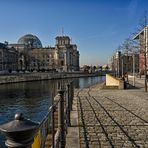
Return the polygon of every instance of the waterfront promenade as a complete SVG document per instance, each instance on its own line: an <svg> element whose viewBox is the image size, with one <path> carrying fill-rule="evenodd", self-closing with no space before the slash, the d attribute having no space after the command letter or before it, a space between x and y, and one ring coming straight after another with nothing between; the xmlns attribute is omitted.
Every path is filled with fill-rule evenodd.
<svg viewBox="0 0 148 148"><path fill-rule="evenodd" d="M120 147L127 148L134 148L132 147L141 148L148 148L148 111L147 113L148 107L148 93L144 92L144 80L136 77L136 88L121 90L101 89L101 86L99 85L84 89L75 89L75 95L73 107L73 111L71 115L71 121L72 126L68 129L68 133L66 141L66 147L77 148L108 148L113 147L122 148ZM132 77L129 78L131 85L132 83Z"/></svg>

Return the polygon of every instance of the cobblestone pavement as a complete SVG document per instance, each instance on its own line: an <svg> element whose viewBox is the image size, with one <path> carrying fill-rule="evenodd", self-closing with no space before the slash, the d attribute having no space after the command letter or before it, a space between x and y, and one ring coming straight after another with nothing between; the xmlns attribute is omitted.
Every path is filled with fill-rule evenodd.
<svg viewBox="0 0 148 148"><path fill-rule="evenodd" d="M139 89L129 90L103 90L95 88L86 88L88 89L79 90L75 91L75 97L77 97L78 103L78 112L79 124L80 148L108 148L112 147L119 148L148 148L148 94L144 92Z"/></svg>

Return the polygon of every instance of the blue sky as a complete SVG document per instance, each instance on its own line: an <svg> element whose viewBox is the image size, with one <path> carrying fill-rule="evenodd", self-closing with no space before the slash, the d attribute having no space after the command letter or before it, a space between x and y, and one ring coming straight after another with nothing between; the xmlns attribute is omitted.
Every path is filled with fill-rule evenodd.
<svg viewBox="0 0 148 148"><path fill-rule="evenodd" d="M68 35L72 40L72 44L77 44L80 55L80 64L82 65L86 64L91 65L102 65L107 63L109 58L120 44L133 33L137 31L140 21L148 7L148 0L0 0L0 16L1 20L0 25L0 42L8 41L10 43L16 43L19 38L24 35L30 33L38 36L44 46L55 46L55 37L62 34L62 28L64 28L64 35Z"/></svg>

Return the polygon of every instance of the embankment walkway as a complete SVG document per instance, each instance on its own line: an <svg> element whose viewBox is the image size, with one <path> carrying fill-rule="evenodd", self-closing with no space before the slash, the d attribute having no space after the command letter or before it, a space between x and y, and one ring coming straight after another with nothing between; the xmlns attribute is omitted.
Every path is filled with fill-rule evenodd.
<svg viewBox="0 0 148 148"><path fill-rule="evenodd" d="M133 89L121 90L107 90L101 89L99 85L92 87L84 89L75 89L75 96L74 100L73 111L71 115L72 118L71 122L73 126L68 129L68 133L66 141L66 148L98 148L115 148L113 147L121 148L119 147L128 148L134 148L132 147L141 148L141 147L148 148L148 93L144 92L144 89L142 83L139 83L140 80L136 81L137 88Z"/></svg>

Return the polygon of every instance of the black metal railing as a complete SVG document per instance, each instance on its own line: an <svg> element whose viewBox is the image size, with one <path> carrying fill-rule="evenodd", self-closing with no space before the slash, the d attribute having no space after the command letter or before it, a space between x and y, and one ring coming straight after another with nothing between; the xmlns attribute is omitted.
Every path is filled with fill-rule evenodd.
<svg viewBox="0 0 148 148"><path fill-rule="evenodd" d="M44 148L48 147L57 148L64 148L66 143L66 139L67 127L71 125L70 122L70 112L72 109L72 105L74 94L74 89L73 82L68 82L64 84L66 85L62 85L59 90L57 95L53 98L52 105L49 109L48 112L44 118L40 123L36 123L29 120L23 118L22 114L17 114L14 120L8 123L4 124L0 126L0 130L5 134L7 139L6 140L5 145L12 148L16 147L33 148ZM26 133L27 137L25 139L24 136Z"/></svg>

